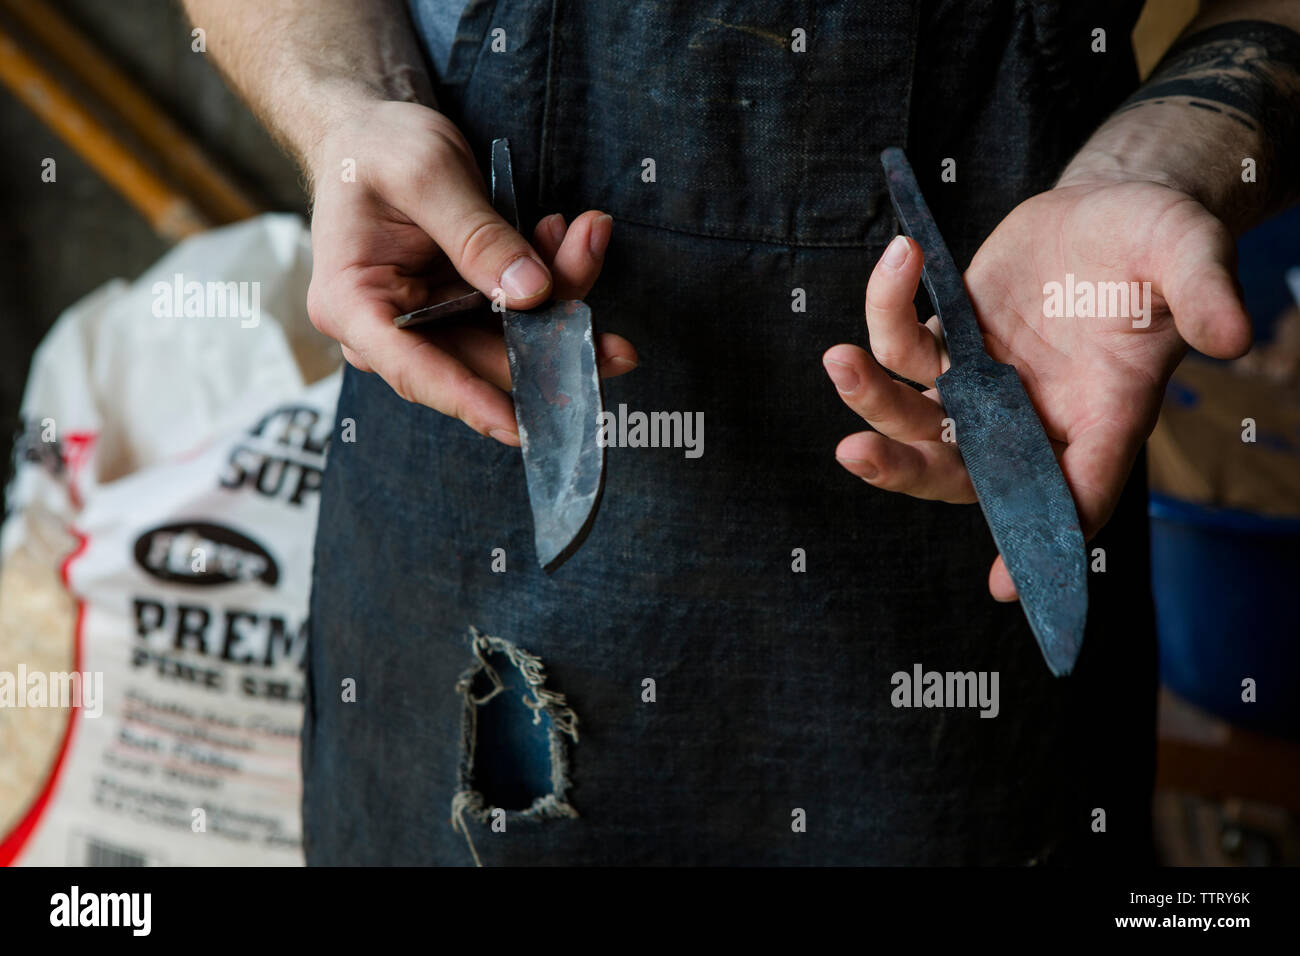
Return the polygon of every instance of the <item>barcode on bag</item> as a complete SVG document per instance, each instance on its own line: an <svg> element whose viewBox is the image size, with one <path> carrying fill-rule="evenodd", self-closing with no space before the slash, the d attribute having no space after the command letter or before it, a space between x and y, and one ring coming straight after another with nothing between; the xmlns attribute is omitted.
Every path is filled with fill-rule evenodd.
<svg viewBox="0 0 1300 956"><path fill-rule="evenodd" d="M92 867L143 867L147 865L147 858L142 854L92 840L87 840L84 865Z"/></svg>

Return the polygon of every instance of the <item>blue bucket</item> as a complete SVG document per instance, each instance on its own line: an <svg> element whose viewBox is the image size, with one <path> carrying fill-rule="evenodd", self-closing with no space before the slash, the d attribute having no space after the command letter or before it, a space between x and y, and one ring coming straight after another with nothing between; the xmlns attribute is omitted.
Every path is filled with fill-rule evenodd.
<svg viewBox="0 0 1300 956"><path fill-rule="evenodd" d="M1236 724L1265 733L1300 739L1300 532L1300 518L1275 518L1239 511L1200 506L1153 493L1150 497L1152 579L1157 615L1161 677L1166 686L1196 704ZM1256 702L1244 702L1242 681L1254 678Z"/></svg>

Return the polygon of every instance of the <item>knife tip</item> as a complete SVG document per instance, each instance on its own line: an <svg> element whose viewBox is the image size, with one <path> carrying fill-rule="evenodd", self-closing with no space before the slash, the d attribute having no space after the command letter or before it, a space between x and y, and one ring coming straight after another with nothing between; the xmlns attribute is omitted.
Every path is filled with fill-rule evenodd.
<svg viewBox="0 0 1300 956"><path fill-rule="evenodd" d="M561 567L571 557L575 554L585 539L585 534L580 537L576 537L565 547L558 551L551 549L544 551L539 547L537 553L539 565L545 574L550 575Z"/></svg>
<svg viewBox="0 0 1300 956"><path fill-rule="evenodd" d="M1050 670L1054 677L1066 677L1071 675L1078 655L1057 655L1045 654L1045 659Z"/></svg>
<svg viewBox="0 0 1300 956"><path fill-rule="evenodd" d="M570 523L549 524L544 521L538 522L535 515L535 548L540 568L548 575L554 572L579 550L592 530L603 494L604 482L603 455L602 455L597 485L594 494L585 500L581 509L583 516L580 524Z"/></svg>
<svg viewBox="0 0 1300 956"><path fill-rule="evenodd" d="M1082 647L1084 635L1084 624L1081 620L1078 624L1058 629L1052 629L1043 634L1036 634L1045 661L1054 676L1059 677L1069 676L1073 671Z"/></svg>
<svg viewBox="0 0 1300 956"><path fill-rule="evenodd" d="M1072 674L1084 642L1088 612L1086 583L1080 582L1076 589L1055 595L1051 601L1033 600L1026 602L1022 593L1022 605L1031 630L1046 664L1054 676L1063 677Z"/></svg>

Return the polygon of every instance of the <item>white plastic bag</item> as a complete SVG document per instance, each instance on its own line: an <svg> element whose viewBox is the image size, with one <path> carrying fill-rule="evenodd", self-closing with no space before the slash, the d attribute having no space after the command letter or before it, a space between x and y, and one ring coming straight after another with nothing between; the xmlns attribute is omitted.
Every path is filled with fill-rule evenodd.
<svg viewBox="0 0 1300 956"><path fill-rule="evenodd" d="M270 215L190 238L136 281L111 283L66 311L38 350L23 402L24 431L1 544L5 579L24 573L31 582L0 588L0 705L5 673L46 671L52 690L57 662L82 676L83 699L71 707L0 706L0 770L28 776L0 809L0 862L31 864L301 864L299 741L308 595L319 489L338 386L338 347L312 331L304 313L311 258L307 230L296 216ZM30 597L61 586L71 595L65 628L30 610ZM21 733L48 736L44 755L19 755L30 767L9 767ZM61 532L75 548L58 565L51 556ZM58 607L58 596L45 594L42 606Z"/></svg>

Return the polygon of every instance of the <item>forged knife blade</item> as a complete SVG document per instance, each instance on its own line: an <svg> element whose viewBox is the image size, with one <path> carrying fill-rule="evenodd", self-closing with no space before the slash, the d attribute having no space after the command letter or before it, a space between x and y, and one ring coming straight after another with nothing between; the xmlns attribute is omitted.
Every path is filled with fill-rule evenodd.
<svg viewBox="0 0 1300 956"><path fill-rule="evenodd" d="M600 376L597 369L590 307L579 300L553 301L531 312L504 310L503 327L512 383L512 392L535 531L535 547L540 566L549 574L580 548L592 527L604 487L604 447L598 442L600 414L603 410ZM492 201L497 212L518 230L519 224L508 142L504 137L492 142L491 173Z"/></svg>
<svg viewBox="0 0 1300 956"><path fill-rule="evenodd" d="M578 550L592 527L604 488L604 450L598 439L603 400L595 353L590 307L578 300L554 301L531 311L504 310L502 321L512 383L512 392L534 525L536 554L543 570L551 573ZM446 319L486 306L489 298L460 281L443 300L393 319L398 329ZM491 144L491 190L494 209L518 231L519 223L508 141L502 137Z"/></svg>
<svg viewBox="0 0 1300 956"><path fill-rule="evenodd" d="M1020 597L1020 602L1049 669L1058 677L1071 672L1083 642L1088 607L1085 546L1073 500L1041 422L1013 366L995 362L986 352L976 317L963 281L923 197L903 150L889 147L881 155L893 206L903 232L919 243L924 255L923 280L943 330L952 364L935 382L947 415L953 419L957 446L970 475L982 510Z"/></svg>

